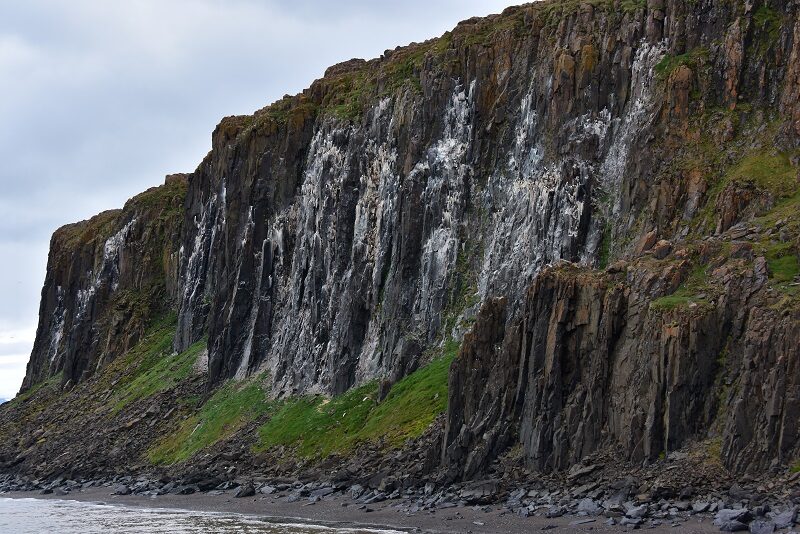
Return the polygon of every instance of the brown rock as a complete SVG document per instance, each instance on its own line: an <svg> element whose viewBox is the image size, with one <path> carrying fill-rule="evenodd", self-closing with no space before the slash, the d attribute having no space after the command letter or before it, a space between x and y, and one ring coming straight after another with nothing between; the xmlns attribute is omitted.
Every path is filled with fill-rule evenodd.
<svg viewBox="0 0 800 534"><path fill-rule="evenodd" d="M635 248L635 253L639 255L650 250L657 242L657 230L652 230L640 238Z"/></svg>
<svg viewBox="0 0 800 534"><path fill-rule="evenodd" d="M671 253L673 248L672 243L666 240L659 240L653 248L652 251L653 256L657 259L663 259L667 257Z"/></svg>

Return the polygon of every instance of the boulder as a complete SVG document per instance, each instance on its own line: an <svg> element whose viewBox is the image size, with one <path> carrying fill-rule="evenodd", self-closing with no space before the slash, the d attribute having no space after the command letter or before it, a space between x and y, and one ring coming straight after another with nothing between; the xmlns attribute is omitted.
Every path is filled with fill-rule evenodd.
<svg viewBox="0 0 800 534"><path fill-rule="evenodd" d="M251 497L255 495L255 489L252 483L248 482L238 487L234 492L233 497L236 498L242 498Z"/></svg>

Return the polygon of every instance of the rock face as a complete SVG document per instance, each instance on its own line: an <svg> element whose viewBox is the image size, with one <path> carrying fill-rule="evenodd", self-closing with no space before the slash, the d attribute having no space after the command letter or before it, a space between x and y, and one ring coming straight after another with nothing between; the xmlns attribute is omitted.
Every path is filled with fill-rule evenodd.
<svg viewBox="0 0 800 534"><path fill-rule="evenodd" d="M541 273L529 292L521 315L507 327L502 327L506 305L501 301L486 302L452 369L445 459L453 468L453 474L472 475L518 436L530 465L541 471L566 470L603 446L611 445L631 461L651 460L686 445L689 440L714 435L715 423L721 441L721 458L732 471L767 469L772 461L791 462L800 452L796 423L800 414L800 314L795 310L781 312L753 302L767 279L752 271L735 277L717 272L727 283L718 305L660 310L654 303L670 284L675 266L667 265L660 277L653 276L653 267L633 265L624 274L597 274L573 267L552 268Z"/></svg>
<svg viewBox="0 0 800 534"><path fill-rule="evenodd" d="M89 220L62 227L52 236L46 278L42 293L39 324L32 354L22 387L23 391L54 375L63 374L62 382L75 383L135 345L152 317L167 311L176 294L178 265L175 245L180 234L182 207L187 184L186 175L168 176L165 184L134 197L121 210L107 211Z"/></svg>
<svg viewBox="0 0 800 534"><path fill-rule="evenodd" d="M53 238L37 337L23 389L63 371L63 381L78 382L134 343L145 319L172 306L179 317L174 349L181 351L207 334L209 384L267 370L276 394L340 393L374 378L393 383L419 367L430 348L450 338L460 339L475 319L450 375L450 404L442 460L454 477L470 477L484 470L501 451L519 440L530 466L545 471L566 469L600 447L615 446L630 460L650 460L695 438L720 437L723 463L738 471L788 462L799 453L796 427L800 382L797 304L767 261L784 268L800 243L792 212L783 208L797 190L795 151L800 144L799 3L653 0L646 2L543 2L507 9L502 15L466 21L440 38L387 52L379 60L352 60L332 67L308 89L248 116L224 118L212 135L212 150L195 171L132 200L125 208L57 231ZM749 238L774 252L748 251L729 264L725 247L749 235L743 224L767 217ZM778 247L776 208L787 210ZM562 260L582 266L547 268ZM615 257L626 261L600 272Z"/></svg>
<svg viewBox="0 0 800 534"><path fill-rule="evenodd" d="M248 117L227 118L214 132L212 152L190 179L181 261L180 329L176 348L184 348L208 330L211 378L242 377L262 364L274 371L275 383L285 392L321 391L335 394L375 376L401 377L417 366L421 353L464 310L463 303L505 294L515 303L541 267L558 258L595 264L604 230L621 237L635 230L636 217L654 198L648 187L662 157L651 141L686 127L691 91L702 90L708 106L725 105L732 98L764 103L793 89L781 83L785 64L769 65L736 51L747 45L741 24L753 28L753 14L724 2L707 2L692 9L679 1L641 11L584 7L574 12L552 5L508 9L502 17L464 22L440 40L395 51L376 61L350 61L331 69L307 91ZM695 75L688 59L665 79L657 80L656 67L666 55L682 58L681 54L702 56L709 71ZM682 191L664 191L672 205L660 215L673 221ZM373 103L364 104L350 93L373 93ZM771 45L789 53L791 38ZM396 79L400 68L412 72L408 79ZM758 65L761 84L750 83Z"/></svg>

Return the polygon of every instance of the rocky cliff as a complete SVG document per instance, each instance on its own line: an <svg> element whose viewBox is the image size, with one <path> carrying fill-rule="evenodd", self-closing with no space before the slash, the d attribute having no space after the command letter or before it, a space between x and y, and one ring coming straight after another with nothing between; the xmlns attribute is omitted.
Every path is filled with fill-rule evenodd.
<svg viewBox="0 0 800 534"><path fill-rule="evenodd" d="M37 336L22 387L23 391L55 375L60 375L64 383L76 383L136 345L152 318L166 311L175 300L178 283L177 275L178 263L172 246L180 236L182 208L187 184L185 175L168 176L164 185L149 190L131 199L123 209L104 212L89 220L65 226L56 231L51 240L46 279L42 291Z"/></svg>
<svg viewBox="0 0 800 534"><path fill-rule="evenodd" d="M597 451L612 449L625 461L653 461L694 441L718 440L724 466L736 472L788 465L800 454L797 426L800 385L797 274L800 237L800 3L795 1L564 0L509 8L501 15L465 21L438 39L390 50L374 61L352 60L332 67L304 93L287 97L249 116L224 118L212 135L212 150L194 172L133 199L125 208L58 231L53 237L36 341L23 390L61 373L63 385L85 381L136 343L151 319L173 310L177 315L173 344L176 354L207 340L208 395L230 379L264 378L271 398L316 394L334 397L380 381L376 402L431 360L439 347L465 342L450 371L448 408L440 459L450 479L475 477L508 449L520 443L528 466L540 472L566 469Z"/></svg>

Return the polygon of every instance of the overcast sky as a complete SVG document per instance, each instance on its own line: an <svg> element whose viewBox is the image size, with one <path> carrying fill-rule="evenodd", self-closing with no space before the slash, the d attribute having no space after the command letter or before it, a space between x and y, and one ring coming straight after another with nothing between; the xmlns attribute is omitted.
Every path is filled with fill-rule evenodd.
<svg viewBox="0 0 800 534"><path fill-rule="evenodd" d="M49 237L58 226L87 218L103 210L121 207L129 197L161 182L167 173L192 171L210 149L210 133L222 116L250 113L286 94L297 93L323 74L326 66L354 57L378 57L385 49L437 36L470 16L492 14L519 2L499 0L158 0L0 0L0 333L0 398L13 397L21 383L35 334L41 285L44 279Z"/></svg>

